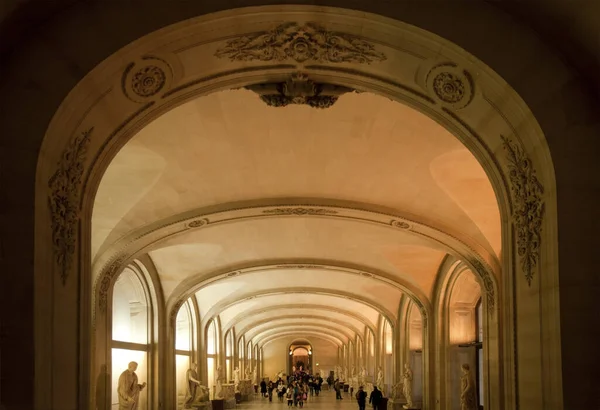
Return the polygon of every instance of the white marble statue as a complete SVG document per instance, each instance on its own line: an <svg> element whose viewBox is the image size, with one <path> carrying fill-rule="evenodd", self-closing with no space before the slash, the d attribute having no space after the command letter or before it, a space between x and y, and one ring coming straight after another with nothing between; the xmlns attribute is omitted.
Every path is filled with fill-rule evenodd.
<svg viewBox="0 0 600 410"><path fill-rule="evenodd" d="M284 373L283 370L281 370L277 373L277 377L276 380L278 379L282 379L283 381L284 377Z"/></svg>
<svg viewBox="0 0 600 410"><path fill-rule="evenodd" d="M376 384L379 390L383 392L384 388L384 378L383 371L381 366L379 366L378 371L376 382Z"/></svg>
<svg viewBox="0 0 600 410"><path fill-rule="evenodd" d="M348 379L348 370L346 366L344 366L343 369L343 381L347 381Z"/></svg>
<svg viewBox="0 0 600 410"><path fill-rule="evenodd" d="M461 381L461 390L460 401L461 405L460 410L477 410L477 405L476 386L468 364L463 364L461 368L462 372Z"/></svg>
<svg viewBox="0 0 600 410"><path fill-rule="evenodd" d="M252 377L253 383L254 385L258 385L258 379L257 368L258 367L254 366Z"/></svg>
<svg viewBox="0 0 600 410"><path fill-rule="evenodd" d="M138 378L135 372L138 366L137 362L132 361L128 365L128 369L121 373L118 382L118 386L119 410L137 410L139 402L139 397L140 393L146 386L146 382L138 385Z"/></svg>
<svg viewBox="0 0 600 410"><path fill-rule="evenodd" d="M191 408L192 403L196 400L196 396L198 388L200 381L198 377L197 371L197 367L196 363L192 363L190 367L186 372L187 389L184 401L184 408L188 409Z"/></svg>
<svg viewBox="0 0 600 410"><path fill-rule="evenodd" d="M252 380L252 376L250 368L250 366L247 366L245 369L244 376L246 380Z"/></svg>
<svg viewBox="0 0 600 410"><path fill-rule="evenodd" d="M365 367L363 366L360 371L359 376L359 384L365 385L367 377L367 372Z"/></svg>
<svg viewBox="0 0 600 410"><path fill-rule="evenodd" d="M412 396L412 387L413 373L408 363L405 363L405 370L403 374L403 393L407 402L408 403L402 407L409 409L413 407Z"/></svg>
<svg viewBox="0 0 600 410"><path fill-rule="evenodd" d="M354 379L356 376L356 367L354 366L352 366L351 374L351 378Z"/></svg>
<svg viewBox="0 0 600 410"><path fill-rule="evenodd" d="M217 399L223 399L223 390L222 386L223 382L223 377L222 370L220 366L219 365L216 371L216 376L215 397Z"/></svg>

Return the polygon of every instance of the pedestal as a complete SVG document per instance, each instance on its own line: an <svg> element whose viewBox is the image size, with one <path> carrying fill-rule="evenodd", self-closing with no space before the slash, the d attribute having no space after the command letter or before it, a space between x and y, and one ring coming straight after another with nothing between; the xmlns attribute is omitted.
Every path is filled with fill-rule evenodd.
<svg viewBox="0 0 600 410"><path fill-rule="evenodd" d="M223 399L216 399L211 401L212 405L212 410L225 410L225 400Z"/></svg>

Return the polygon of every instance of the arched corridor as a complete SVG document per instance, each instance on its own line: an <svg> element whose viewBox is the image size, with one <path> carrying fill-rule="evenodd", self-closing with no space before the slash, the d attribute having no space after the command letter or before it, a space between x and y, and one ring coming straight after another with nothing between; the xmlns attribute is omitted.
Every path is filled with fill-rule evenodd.
<svg viewBox="0 0 600 410"><path fill-rule="evenodd" d="M380 391L389 408L450 410L563 409L565 391L572 398L577 386L564 377L568 370L586 366L563 361L565 347L576 339L566 336L561 285L568 276L559 276L558 254L571 255L558 245L558 169L548 136L557 130L547 125L547 116L559 117L565 107L548 104L540 111L530 93L543 97L548 90L532 81L526 87L506 76L513 57L495 61L487 48L467 47L471 34L459 24L427 20L427 13L399 16L332 7L270 5L217 11L199 3L186 12L173 9L135 33L113 32L118 47L88 50L101 56L76 83L54 81L66 89L43 129L35 175L35 304L35 408L123 410L235 408L261 409L266 399L260 394L281 385L294 389L294 402L322 384L324 396L306 399L308 408L349 407L361 385L368 394ZM477 13L499 33L512 25L479 8ZM525 41L531 34L523 28L519 54L538 49ZM11 130L20 121L17 115L1 126ZM559 67L546 62L543 69L557 74ZM336 401L332 388L345 399Z"/></svg>

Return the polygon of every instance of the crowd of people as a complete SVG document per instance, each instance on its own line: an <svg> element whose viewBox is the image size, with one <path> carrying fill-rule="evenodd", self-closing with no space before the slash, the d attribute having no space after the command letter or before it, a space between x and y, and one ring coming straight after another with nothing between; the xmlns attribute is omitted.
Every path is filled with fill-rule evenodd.
<svg viewBox="0 0 600 410"><path fill-rule="evenodd" d="M295 371L284 380L281 374L276 381L261 381L260 386L261 394L263 398L268 398L269 401L273 401L273 396L277 396L278 400L281 402L287 401L288 407L298 407L302 408L309 397L319 395L323 381L319 374L313 375L301 370Z"/></svg>

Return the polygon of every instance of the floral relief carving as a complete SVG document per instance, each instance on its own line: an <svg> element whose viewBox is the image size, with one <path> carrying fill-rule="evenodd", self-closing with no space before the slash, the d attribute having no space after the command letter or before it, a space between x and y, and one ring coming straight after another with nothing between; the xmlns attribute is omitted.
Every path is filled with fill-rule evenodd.
<svg viewBox="0 0 600 410"><path fill-rule="evenodd" d="M540 249L542 225L545 212L545 205L543 201L544 188L537 177L531 161L520 147L502 135L503 145L508 157L509 178L514 201L513 218L517 234L517 250L521 263L521 267L530 286L534 275L534 270L537 266L540 254Z"/></svg>
<svg viewBox="0 0 600 410"><path fill-rule="evenodd" d="M122 75L121 85L123 93L132 101L140 103L146 103L151 100L159 97L161 92L169 89L173 79L173 70L171 66L165 59L154 56L145 56L134 62L130 63L125 69Z"/></svg>
<svg viewBox="0 0 600 410"><path fill-rule="evenodd" d="M464 82L452 73L444 72L437 75L433 80L433 87L436 94L443 101L450 103L454 103L458 102L464 98L465 90Z"/></svg>
<svg viewBox="0 0 600 410"><path fill-rule="evenodd" d="M329 209L321 208L311 208L298 207L294 208L279 208L264 210L263 212L264 214L287 215L333 215L338 213L338 211Z"/></svg>
<svg viewBox="0 0 600 410"><path fill-rule="evenodd" d="M283 61L291 59L299 63L310 61L322 63L363 63L367 64L386 60L385 54L376 50L374 45L354 35L339 32L329 31L318 24L311 22L301 24L294 22L288 22L280 25L272 30L250 35L238 37L228 41L224 47L216 51L215 56L219 58L228 58L232 61Z"/></svg>
<svg viewBox="0 0 600 410"><path fill-rule="evenodd" d="M101 311L106 311L108 298L108 293L111 288L114 279L122 269L127 258L127 255L121 254L114 259L103 272L102 277L99 284L98 295L98 305Z"/></svg>
<svg viewBox="0 0 600 410"><path fill-rule="evenodd" d="M77 239L77 228L80 216L80 191L84 169L84 164L93 128L80 134L72 140L64 151L55 172L48 182L50 192L48 203L51 215L51 223L53 247L56 265L59 269L62 283L66 283L72 265Z"/></svg>

